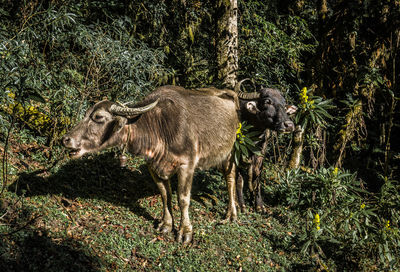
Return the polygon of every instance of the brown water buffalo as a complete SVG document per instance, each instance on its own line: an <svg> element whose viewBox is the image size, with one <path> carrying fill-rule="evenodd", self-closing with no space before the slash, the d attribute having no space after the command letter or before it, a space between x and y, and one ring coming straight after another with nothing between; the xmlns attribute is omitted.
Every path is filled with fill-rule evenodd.
<svg viewBox="0 0 400 272"><path fill-rule="evenodd" d="M189 216L189 208L193 176L196 168L205 169L216 166L220 167L226 179L229 196L227 219L235 220L237 216L235 204L235 174L236 168L231 155L236 136L236 130L238 126L237 101L236 93L229 90L206 89L202 91L190 90L175 86L164 86L157 89L146 97L143 101L131 107L121 105L108 101L101 101L88 109L82 121L62 138L64 146L69 149L71 157L80 157L89 152L96 152L110 147L125 145L129 152L146 158L151 174L160 191L163 204L163 217L158 229L163 233L168 233L173 229L174 223L172 212L170 178L175 173L178 177L178 200L181 213L181 219L177 240L187 245L192 239L192 226Z"/></svg>

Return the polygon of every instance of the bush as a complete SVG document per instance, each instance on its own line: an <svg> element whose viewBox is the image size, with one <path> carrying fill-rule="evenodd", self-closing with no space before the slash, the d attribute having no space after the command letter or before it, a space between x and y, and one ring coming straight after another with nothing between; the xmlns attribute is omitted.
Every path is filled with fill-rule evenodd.
<svg viewBox="0 0 400 272"><path fill-rule="evenodd" d="M395 270L399 268L399 262L397 256L400 249L399 214L398 184L392 181L387 180L378 197L374 196L363 189L363 184L357 178L357 174L332 168L322 168L314 172L298 169L289 171L282 175L277 184L265 186L270 197L289 209L296 221L291 223L299 226L298 237L298 243L301 249L301 253L312 258L315 263L328 270L334 268L341 270L350 267L358 269L374 269L388 269Z"/></svg>
<svg viewBox="0 0 400 272"><path fill-rule="evenodd" d="M239 65L244 77L251 77L261 84L269 86L274 85L280 86L284 90L296 91L302 82L299 75L305 68L303 56L314 52L317 44L306 21L298 16L283 14L279 14L276 5L273 1L267 4L259 1L240 1L239 8L242 13L240 20L239 39Z"/></svg>
<svg viewBox="0 0 400 272"><path fill-rule="evenodd" d="M132 37L132 23L121 17L108 16L108 22L95 21L91 14L97 7L81 3L77 5L55 1L44 5L34 2L30 5L19 3L0 7L0 13L5 16L0 25L0 54L2 61L0 69L0 102L4 105L18 104L25 113L16 115L22 123L26 123L37 132L48 136L52 139L58 137L66 127L82 114L88 103L108 97L109 99L136 100L158 85L165 84L172 75L172 71L164 67L165 55L162 49L152 49L142 42ZM31 122L31 112L26 109L34 109L45 119L49 118L48 123L61 125L58 131L50 133L44 132L41 126L43 122L34 126L35 121ZM6 93L13 93L13 102ZM66 118L73 121L66 123ZM7 120L3 117L2 122Z"/></svg>

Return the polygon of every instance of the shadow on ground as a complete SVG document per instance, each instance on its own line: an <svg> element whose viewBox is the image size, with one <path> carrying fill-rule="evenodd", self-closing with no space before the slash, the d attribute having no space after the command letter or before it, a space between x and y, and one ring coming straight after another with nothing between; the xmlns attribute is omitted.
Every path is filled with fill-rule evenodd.
<svg viewBox="0 0 400 272"><path fill-rule="evenodd" d="M50 174L42 171L20 173L18 179L8 187L8 192L15 192L18 197L25 198L34 196L61 195L62 199L73 200L77 198L90 199L97 199L108 202L113 205L127 207L132 213L149 221L155 226L158 221L151 215L146 207L142 207L141 199L153 196L158 197L159 193L144 163L135 167L121 168L113 152L109 152L98 155L86 157L78 160L69 160L57 169L53 169L54 173ZM58 243L37 225L31 228L26 228L6 237L0 237L0 271L36 271L42 267L45 271L97 271L99 267L103 267L100 257L88 247L76 240L67 238ZM225 182L221 180L221 176L215 169L208 172L198 172L193 185L192 198L196 201L201 201L202 196L217 195L217 196L226 195ZM172 180L172 190L176 191L177 184L175 176ZM23 216L27 220L28 216ZM25 265L28 269L23 269Z"/></svg>
<svg viewBox="0 0 400 272"><path fill-rule="evenodd" d="M156 219L152 217L146 209L140 205L139 200L151 196L159 195L159 192L148 171L146 164L142 164L136 168L132 167L126 168L121 168L113 152L108 152L102 154L76 160L70 160L59 168L54 174L46 176L42 173L34 172L30 173L26 172L21 173L16 182L9 186L8 190L26 197L40 195L59 195L71 199L77 198L98 199L106 201L116 205L128 207L133 213L155 223ZM217 170L212 169L210 172L198 171L194 178L192 193L192 200L199 201L199 196L208 195L215 195L220 198L225 198L227 195L225 181L221 180L222 176ZM177 183L176 175L171 181L173 191L176 191Z"/></svg>
<svg viewBox="0 0 400 272"><path fill-rule="evenodd" d="M50 238L43 231L37 230L24 230L10 236L0 238L0 271L6 272L23 271L100 271L101 261L96 255L79 245L78 242L72 239L62 241L62 243L58 244Z"/></svg>
<svg viewBox="0 0 400 272"><path fill-rule="evenodd" d="M50 174L42 171L20 173L18 179L8 187L8 192L13 192L22 199L33 196L58 195L71 200L78 198L103 200L117 206L125 206L133 213L155 224L156 221L145 208L141 207L139 199L157 195L158 191L149 174L146 165L141 165L136 168L121 168L113 152L110 152L77 160L70 160ZM11 233L0 233L0 271L98 271L102 264L101 258L97 254L77 240L70 238L58 240L50 237L45 229L38 227L35 220L30 220L33 216L28 206L21 207L22 201L17 201L15 199L10 202L19 204L11 211L5 199L0 207L0 215L7 214L10 218L2 218L3 222L5 219Z"/></svg>
<svg viewBox="0 0 400 272"><path fill-rule="evenodd" d="M151 221L155 219L143 208L138 203L138 199L158 194L157 189L150 176L145 165L141 165L138 169L131 170L131 168L121 168L113 152L109 152L98 155L75 160L70 160L59 168L56 173L47 176L39 172L35 172L29 173L25 172L20 174L16 182L9 186L8 190L27 197L31 196L52 194L59 195L70 199L81 198L100 199L111 203L115 205L126 206L137 215Z"/></svg>
<svg viewBox="0 0 400 272"><path fill-rule="evenodd" d="M100 271L103 265L100 257L87 246L72 238L56 239L52 238L46 229L42 228L39 223L42 216L28 203L24 203L23 198L8 195L0 199L0 271L4 272L25 271Z"/></svg>

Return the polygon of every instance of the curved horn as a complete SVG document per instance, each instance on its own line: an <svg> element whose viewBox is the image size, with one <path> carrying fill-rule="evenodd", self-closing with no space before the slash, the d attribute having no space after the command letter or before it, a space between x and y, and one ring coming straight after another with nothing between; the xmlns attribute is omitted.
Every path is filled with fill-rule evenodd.
<svg viewBox="0 0 400 272"><path fill-rule="evenodd" d="M234 91L238 93L238 92L242 91L240 89L242 83L247 80L251 80L248 78L244 78L246 79L243 79L236 84L234 88Z"/></svg>
<svg viewBox="0 0 400 272"><path fill-rule="evenodd" d="M118 115L125 116L133 116L137 115L142 114L150 110L156 106L159 100L158 98L157 100L145 106L136 108L131 108L123 106L119 106L115 104L113 104L110 108L111 113Z"/></svg>
<svg viewBox="0 0 400 272"><path fill-rule="evenodd" d="M240 91L238 93L238 97L245 100L251 100L258 99L260 97L260 93L256 92L249 93L245 93Z"/></svg>
<svg viewBox="0 0 400 272"><path fill-rule="evenodd" d="M235 92L237 92L239 98L247 100L252 100L257 99L261 96L260 95L258 92L246 93L241 91L240 89L242 82L246 81L247 80L251 80L248 78L246 78L238 82L235 86ZM254 86L254 83L253 84Z"/></svg>

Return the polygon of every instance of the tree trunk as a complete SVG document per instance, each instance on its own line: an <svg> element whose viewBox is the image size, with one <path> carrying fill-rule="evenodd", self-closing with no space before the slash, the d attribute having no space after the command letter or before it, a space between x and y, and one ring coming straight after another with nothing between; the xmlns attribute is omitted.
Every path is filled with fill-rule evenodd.
<svg viewBox="0 0 400 272"><path fill-rule="evenodd" d="M238 9L237 0L219 0L217 4L217 42L216 47L217 51L218 71L218 79L222 81L224 87L231 88L233 89L237 81L238 59L238 29L237 25Z"/></svg>

